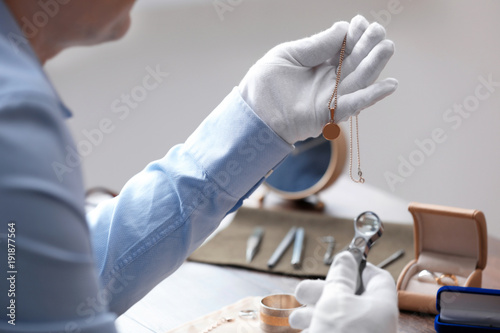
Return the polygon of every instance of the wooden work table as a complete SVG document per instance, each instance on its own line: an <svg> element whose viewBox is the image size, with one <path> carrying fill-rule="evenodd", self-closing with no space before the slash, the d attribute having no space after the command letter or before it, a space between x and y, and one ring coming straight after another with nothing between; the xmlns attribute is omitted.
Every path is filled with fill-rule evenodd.
<svg viewBox="0 0 500 333"><path fill-rule="evenodd" d="M182 324L196 319L249 296L262 296L275 293L292 293L300 279L225 267L190 262L186 262L176 272L161 283L139 302L117 320L118 331L122 333L165 333ZM362 211L370 209L375 211L388 222L412 223L410 215L407 211L408 202L364 184L362 193L356 193L360 187L354 188L346 177L340 179L333 188L328 189L322 196L327 208L324 213L340 217L351 217ZM483 288L500 289L500 240L490 236L488 245L489 249L488 265L483 274ZM417 332L421 333L434 332L434 315L401 312L399 320L399 332L410 333ZM279 200L271 197L264 202L266 207L277 208ZM245 204L253 207L257 204L257 194ZM233 216L229 216L222 222L221 229L230 222Z"/></svg>

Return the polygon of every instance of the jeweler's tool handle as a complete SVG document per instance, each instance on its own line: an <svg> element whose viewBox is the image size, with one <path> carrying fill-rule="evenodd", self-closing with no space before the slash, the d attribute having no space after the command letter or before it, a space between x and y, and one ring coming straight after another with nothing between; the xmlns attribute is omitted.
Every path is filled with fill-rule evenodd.
<svg viewBox="0 0 500 333"><path fill-rule="evenodd" d="M356 290L355 294L357 295L361 295L364 291L364 287L362 279L362 274L366 265L366 261L363 257L363 254L359 248L354 247L350 247L347 251L349 251L354 257L358 266L358 275L356 285Z"/></svg>
<svg viewBox="0 0 500 333"><path fill-rule="evenodd" d="M268 262L268 268L273 268L284 254L295 238L297 227L292 227L283 239L274 252Z"/></svg>
<svg viewBox="0 0 500 333"><path fill-rule="evenodd" d="M359 295L363 294L365 290L364 285L362 279L363 272L366 266L366 260L364 259L363 258L359 266L358 286L357 290L355 294L358 295Z"/></svg>
<svg viewBox="0 0 500 333"><path fill-rule="evenodd" d="M394 253L390 256L378 264L377 267L381 268L385 268L387 266L391 264L397 260L405 254L405 250L403 249L400 250Z"/></svg>
<svg viewBox="0 0 500 333"><path fill-rule="evenodd" d="M247 263L250 263L253 259L258 251L264 234L264 231L262 227L256 227L254 230L253 234L251 235L247 241L246 258Z"/></svg>
<svg viewBox="0 0 500 333"><path fill-rule="evenodd" d="M291 261L291 265L296 269L301 269L303 250L305 234L304 228L298 228L296 231L294 244L292 257Z"/></svg>
<svg viewBox="0 0 500 333"><path fill-rule="evenodd" d="M333 261L334 257L333 253L334 251L335 246L335 242L333 241L329 243L323 259L323 263L326 265L331 265Z"/></svg>

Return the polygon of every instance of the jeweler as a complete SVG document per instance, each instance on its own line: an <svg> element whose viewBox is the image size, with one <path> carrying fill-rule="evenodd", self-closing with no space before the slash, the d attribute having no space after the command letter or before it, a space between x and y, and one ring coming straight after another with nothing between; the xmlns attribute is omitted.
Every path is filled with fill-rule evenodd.
<svg viewBox="0 0 500 333"><path fill-rule="evenodd" d="M67 151L78 151L66 124L71 112L58 95L41 66L68 47L93 45L120 38L128 31L133 0L42 1L36 0L0 0L0 225L3 229L10 220L17 223L16 258L20 271L16 278L16 327L8 323L4 315L0 321L0 332L53 332L76 331L83 333L116 332L114 320L144 296L161 281L174 272L193 251L212 233L227 214L236 210L273 169L292 151L295 142L320 135L324 125L332 120L327 104L336 81L340 50L345 47L342 69L335 97L337 102L333 122L339 124L394 92L398 82L392 78L376 81L394 51L393 43L386 39L384 27L357 16L350 22L340 22L314 36L276 46L255 64L183 144L165 148L166 156L152 162L126 183L118 196L103 203L86 216L84 209L84 188L80 163L67 164ZM396 297L393 282L383 271L367 265L366 292L341 311L331 307L330 296L345 290L345 300L351 299L341 276L349 276L355 264L353 259L345 255L334 262L323 295L314 311L310 313L311 332L326 332L325 327L351 327L356 332L395 332ZM0 279L0 308L7 309L8 280ZM349 307L362 309L367 325L355 326ZM371 282L385 295L383 303L371 301ZM2 245L0 255L5 261L7 247ZM0 242L4 243L6 228L0 231ZM185 110L168 110L164 112L190 112L187 103ZM325 320L323 314L332 311L331 319ZM386 319L382 325L375 316ZM90 307L86 300L96 300ZM240 152L246 146L247 154Z"/></svg>

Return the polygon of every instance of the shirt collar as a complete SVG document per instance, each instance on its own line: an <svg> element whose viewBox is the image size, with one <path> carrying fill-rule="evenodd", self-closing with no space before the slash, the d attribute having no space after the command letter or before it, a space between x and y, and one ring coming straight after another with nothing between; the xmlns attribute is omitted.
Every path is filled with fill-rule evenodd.
<svg viewBox="0 0 500 333"><path fill-rule="evenodd" d="M0 69L4 66L8 66L11 72L18 72L22 73L22 81L23 89L39 91L45 94L49 94L56 101L65 117L71 117L71 112L65 105L59 96L43 69L41 63L9 9L3 0L0 0ZM21 79L14 78L18 83Z"/></svg>

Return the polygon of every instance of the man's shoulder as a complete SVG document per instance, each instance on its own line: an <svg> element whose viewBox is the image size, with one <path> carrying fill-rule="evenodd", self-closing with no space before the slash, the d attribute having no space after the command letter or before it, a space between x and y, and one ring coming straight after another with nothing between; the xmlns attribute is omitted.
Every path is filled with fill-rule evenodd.
<svg viewBox="0 0 500 333"><path fill-rule="evenodd" d="M38 60L31 53L19 48L3 35L0 38L0 109L11 106L26 104L37 105L41 108L65 109L63 105L49 80L46 76ZM66 109L62 113L68 113Z"/></svg>
<svg viewBox="0 0 500 333"><path fill-rule="evenodd" d="M0 95L2 97L15 95L20 96L24 95L28 97L33 95L40 96L40 95L49 97L51 94L51 88L41 72L36 63L25 54L21 52L16 53L5 39L0 39Z"/></svg>

